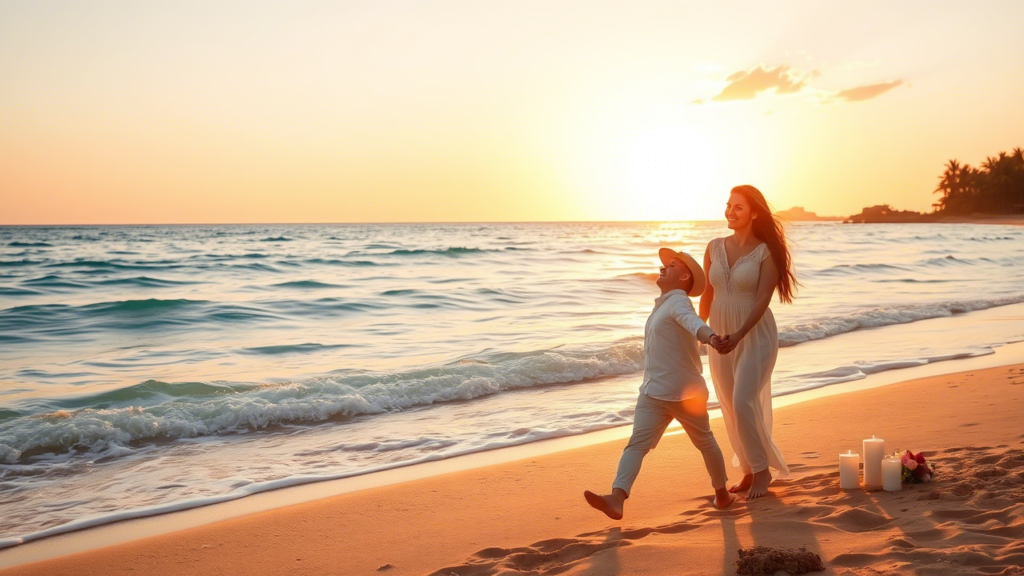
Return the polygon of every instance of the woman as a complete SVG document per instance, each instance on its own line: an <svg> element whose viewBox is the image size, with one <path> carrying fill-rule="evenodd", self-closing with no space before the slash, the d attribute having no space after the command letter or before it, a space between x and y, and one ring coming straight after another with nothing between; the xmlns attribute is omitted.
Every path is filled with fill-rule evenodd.
<svg viewBox="0 0 1024 576"><path fill-rule="evenodd" d="M788 473L788 467L772 439L771 377L778 351L778 332L769 304L776 289L782 302L791 304L796 282L782 224L774 218L761 192L752 186L744 185L732 189L725 213L732 236L712 240L706 249L704 263L708 284L700 302L700 315L717 334L727 334L727 341L717 350L709 350L710 371L734 453L733 463L742 469L745 478L731 492L747 491L747 498L752 499L765 495L772 478L769 468L775 468L784 478Z"/></svg>

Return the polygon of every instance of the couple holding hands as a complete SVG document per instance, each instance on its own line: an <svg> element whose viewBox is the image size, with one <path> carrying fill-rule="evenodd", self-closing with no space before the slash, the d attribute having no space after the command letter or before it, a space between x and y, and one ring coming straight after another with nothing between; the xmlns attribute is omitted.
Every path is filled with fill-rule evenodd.
<svg viewBox="0 0 1024 576"><path fill-rule="evenodd" d="M661 291L645 327L644 374L635 413L632 435L621 457L611 494L583 493L588 503L614 520L622 519L624 503L638 474L645 454L654 448L673 419L678 420L693 444L701 453L715 492L714 505L723 509L736 500L732 494L745 491L747 500L765 495L772 478L770 467L785 477L789 469L772 439L771 377L778 351L778 332L769 304L777 289L781 302L791 303L796 283L782 225L772 214L761 192L750 185L732 188L725 213L732 236L711 240L705 252L703 269L690 255L663 248L658 253L663 266L657 283ZM698 342L708 344L710 371L737 466L744 474L742 481L729 489L723 454L710 428L707 404L709 393L702 372ZM700 314L695 311L689 297L700 297Z"/></svg>

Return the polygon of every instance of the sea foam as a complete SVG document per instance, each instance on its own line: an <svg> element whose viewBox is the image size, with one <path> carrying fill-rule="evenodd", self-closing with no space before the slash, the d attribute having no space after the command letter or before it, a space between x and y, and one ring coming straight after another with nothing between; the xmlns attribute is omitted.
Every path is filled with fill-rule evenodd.
<svg viewBox="0 0 1024 576"><path fill-rule="evenodd" d="M1024 302L1024 294L990 299L955 300L924 304L908 304L866 308L843 315L824 315L815 321L779 327L779 346L790 346L801 343L825 338L865 328L873 328L908 323L926 319L935 318Z"/></svg>
<svg viewBox="0 0 1024 576"><path fill-rule="evenodd" d="M602 349L586 351L542 351L465 360L440 367L403 372L320 377L302 381L282 383L219 385L211 384L150 382L72 402L55 402L51 404L73 404L75 408L28 414L9 420L0 433L0 462L12 464L37 453L75 451L100 452L112 445L127 446L140 442L247 432L283 424L310 424L362 415L396 411L443 402L464 401L509 390L568 383L635 372L642 367L642 344L635 339Z"/></svg>

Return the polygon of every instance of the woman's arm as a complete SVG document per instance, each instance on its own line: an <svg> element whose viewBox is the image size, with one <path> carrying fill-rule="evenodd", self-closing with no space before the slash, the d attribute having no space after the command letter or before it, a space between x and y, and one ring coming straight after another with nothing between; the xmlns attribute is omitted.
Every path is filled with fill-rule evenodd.
<svg viewBox="0 0 1024 576"><path fill-rule="evenodd" d="M714 290L710 281L711 253L711 243L709 242L704 255L704 265L703 267L706 279L705 290L701 296L699 304L699 317L706 323L710 315L710 311L714 296Z"/></svg>
<svg viewBox="0 0 1024 576"><path fill-rule="evenodd" d="M747 319L741 327L733 333L728 335L725 350L719 352L724 354L733 349L739 342L760 320L768 308L777 285L779 277L779 273L770 254L761 264L755 305Z"/></svg>

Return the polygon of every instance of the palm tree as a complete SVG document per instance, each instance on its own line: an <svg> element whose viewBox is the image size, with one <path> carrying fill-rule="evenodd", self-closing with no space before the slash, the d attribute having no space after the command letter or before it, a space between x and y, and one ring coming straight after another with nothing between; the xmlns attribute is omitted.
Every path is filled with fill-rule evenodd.
<svg viewBox="0 0 1024 576"><path fill-rule="evenodd" d="M1024 149L1017 147L1010 153L1001 152L996 156L987 157L980 167L976 169L967 164L962 165L954 158L947 162L934 192L943 195L934 205L935 211L953 214L967 214L980 211L993 213L1024 212Z"/></svg>
<svg viewBox="0 0 1024 576"><path fill-rule="evenodd" d="M944 211L957 204L957 199L961 192L961 182L963 174L963 169L957 160L951 158L945 166L945 170L940 178L940 181L934 193L942 193L942 198L934 204L938 211Z"/></svg>
<svg viewBox="0 0 1024 576"><path fill-rule="evenodd" d="M981 168L984 172L982 176L982 193L981 204L987 211L996 212L998 211L1000 185L999 172L999 158L988 156L981 165Z"/></svg>
<svg viewBox="0 0 1024 576"><path fill-rule="evenodd" d="M1011 211L1016 212L1020 212L1024 211L1024 149L1017 147L1012 150L1010 157L1010 161L1012 170L1011 199Z"/></svg>
<svg viewBox="0 0 1024 576"><path fill-rule="evenodd" d="M1016 168L1014 158L1001 151L997 157L991 157L986 160L985 167L988 173L986 177L987 181L987 192L992 200L992 208L994 212L1005 212L1012 208L1014 203Z"/></svg>

